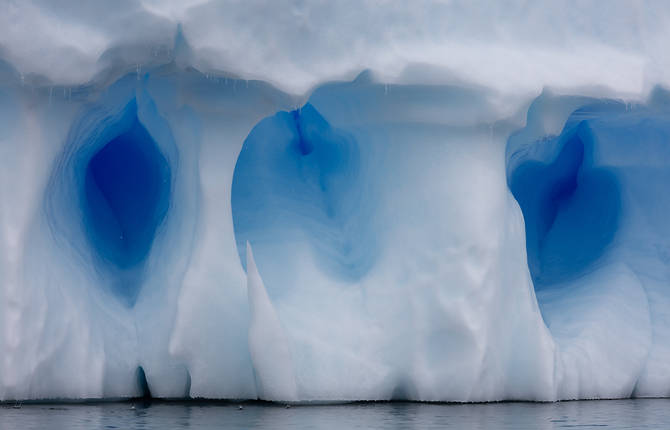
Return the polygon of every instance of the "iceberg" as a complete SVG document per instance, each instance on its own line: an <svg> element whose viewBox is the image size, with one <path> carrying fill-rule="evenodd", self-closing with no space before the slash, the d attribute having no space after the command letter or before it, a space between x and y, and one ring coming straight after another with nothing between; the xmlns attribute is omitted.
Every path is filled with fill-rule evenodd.
<svg viewBox="0 0 670 430"><path fill-rule="evenodd" d="M0 48L0 400L159 398L258 399L288 403L394 400L471 402L509 400L549 401L592 398L663 397L670 395L670 230L666 224L670 208L670 100L667 56L653 48L666 40L668 8L661 3L640 12L648 22L627 45L608 19L591 34L555 9L529 6L538 27L558 19L580 43L573 56L548 35L527 43L536 26L499 23L509 35L498 43L473 40L467 29L443 30L439 16L454 24L455 4L433 5L435 20L422 11L361 6L370 28L352 19L359 52L328 38L327 21L346 13L345 6L296 5L289 11L238 5L227 13L208 2L160 3L128 2L133 14L114 11L75 49L54 37L38 39L49 53L41 60L18 49L26 41L22 30L0 30L7 45ZM75 41L91 17L85 9L69 15L48 5L14 5L10 14L19 22L61 22ZM287 12L298 29L261 31L264 13L285 19ZM211 26L216 19L249 18L249 28ZM474 25L489 28L503 12L492 6ZM630 19L625 6L610 9L611 21ZM425 39L405 34L419 22L427 23ZM54 53L74 66L45 68ZM600 7L581 5L577 9L587 19ZM386 21L398 23L378 38ZM232 28L238 37L220 45ZM120 24L128 30L124 38L116 37ZM267 49L273 31L276 52ZM323 23L318 32L308 23Z"/></svg>

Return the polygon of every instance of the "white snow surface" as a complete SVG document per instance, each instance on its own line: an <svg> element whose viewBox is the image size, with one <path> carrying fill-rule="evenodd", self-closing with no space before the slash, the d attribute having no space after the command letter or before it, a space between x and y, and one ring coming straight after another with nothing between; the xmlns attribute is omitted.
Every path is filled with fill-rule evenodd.
<svg viewBox="0 0 670 430"><path fill-rule="evenodd" d="M384 81L466 79L507 92L537 92L547 85L563 87L598 85L636 94L650 89L655 83L670 84L668 49L670 10L663 0L634 1L622 0L608 1L606 7L598 0L560 2L512 0L493 4L489 1L443 0L348 0L333 2L325 0L251 1L229 0L126 0L112 3L101 0L91 2L34 0L21 1L3 0L0 18L0 48L22 74L40 74L59 84L85 83L107 64L99 58L108 50L123 45L138 48L125 52L128 58L140 63L147 60L136 53L171 41L178 23L195 51L194 61L202 68L231 71L244 77L269 81L289 92L302 93L327 80L353 77L362 69L371 69L384 75Z"/></svg>

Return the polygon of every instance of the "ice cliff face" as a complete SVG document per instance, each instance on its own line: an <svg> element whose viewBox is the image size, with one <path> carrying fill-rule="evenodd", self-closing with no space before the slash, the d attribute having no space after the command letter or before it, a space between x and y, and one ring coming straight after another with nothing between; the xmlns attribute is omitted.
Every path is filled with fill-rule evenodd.
<svg viewBox="0 0 670 430"><path fill-rule="evenodd" d="M322 401L405 399L435 401L542 400L670 395L670 228L666 227L670 206L670 94L660 86L648 91L638 87L586 88L541 91L533 87L485 85L481 74L435 80L435 68L412 66L400 78L387 80L367 71L352 79L322 83L303 95L293 95L265 82L282 78L282 72L255 81L203 67L203 51L188 45L180 29L174 42L150 48L120 45L105 52L95 74L73 85L19 72L11 61L0 61L0 400L118 398L139 396ZM25 69L31 65L11 48L5 56ZM648 55L657 66L665 57ZM321 80L319 67L307 70ZM665 81L650 71L653 83Z"/></svg>

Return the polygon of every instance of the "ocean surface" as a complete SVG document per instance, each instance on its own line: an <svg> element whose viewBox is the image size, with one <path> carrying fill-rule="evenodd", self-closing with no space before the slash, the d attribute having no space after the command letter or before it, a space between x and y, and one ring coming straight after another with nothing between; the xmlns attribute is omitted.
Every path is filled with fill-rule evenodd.
<svg viewBox="0 0 670 430"><path fill-rule="evenodd" d="M311 405L287 407L282 405L252 402L240 403L190 402L126 402L0 405L0 429L181 429L185 428L214 429L228 428L235 429L478 429L559 429L568 428L591 429L655 429L670 428L670 399L633 399L628 400L575 401L554 403L534 403L436 404L394 402L386 403L359 403L339 405Z"/></svg>

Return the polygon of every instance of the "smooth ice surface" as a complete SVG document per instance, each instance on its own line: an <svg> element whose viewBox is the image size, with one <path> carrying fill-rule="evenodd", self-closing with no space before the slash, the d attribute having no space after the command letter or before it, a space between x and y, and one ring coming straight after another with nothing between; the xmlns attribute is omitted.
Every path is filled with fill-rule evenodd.
<svg viewBox="0 0 670 430"><path fill-rule="evenodd" d="M663 87L667 80L667 5L615 3L605 10L586 1L565 12L543 4L483 7L480 20L476 3L417 6L414 16L401 4L361 5L364 24L370 33L349 33L340 41L327 31L346 5L252 6L128 1L97 21L97 5L58 8L38 2L12 4L1 18L0 69L0 400L154 397L169 398L260 399L295 402L335 402L361 400L481 401L670 396L670 229L666 218L670 211L670 97ZM221 16L250 24L245 28L210 25ZM28 28L44 28L33 44L24 44ZM66 39L48 38L52 27L69 34ZM258 16L273 16L267 27L256 25ZM406 31L426 21L423 32Z"/></svg>
<svg viewBox="0 0 670 430"><path fill-rule="evenodd" d="M259 396L264 399L276 401L298 401L298 396L291 354L285 332L269 299L255 263L251 246L247 242L246 247L247 287L251 314L249 332L249 348L254 368L256 385Z"/></svg>

